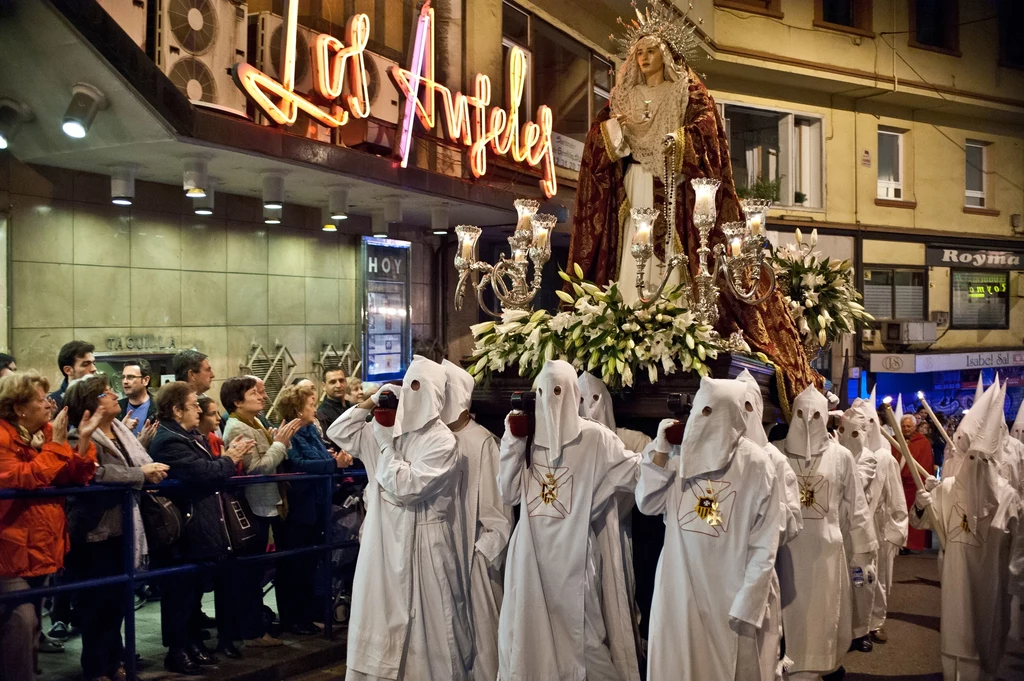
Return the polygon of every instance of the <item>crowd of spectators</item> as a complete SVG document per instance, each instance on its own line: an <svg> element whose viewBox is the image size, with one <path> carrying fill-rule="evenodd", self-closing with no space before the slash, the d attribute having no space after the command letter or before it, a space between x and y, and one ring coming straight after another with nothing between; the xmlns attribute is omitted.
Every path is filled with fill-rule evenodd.
<svg viewBox="0 0 1024 681"><path fill-rule="evenodd" d="M137 604L158 598L166 670L195 676L219 654L238 659L246 648L281 646L282 636L318 634L325 609L313 591L320 552L302 552L271 561L233 561L232 557L313 547L322 541L330 488L321 480L228 485L233 476L291 473L329 474L352 465L352 457L322 438L324 430L351 400L363 397L359 385L340 370L328 370L320 377L325 397L320 403L315 382L300 378L280 391L273 406L281 424L275 428L266 417L271 405L263 381L251 375L224 380L217 400L208 394L215 378L208 356L191 349L176 353L170 367L176 379L156 389L152 367L144 358L122 363L119 396L107 375L97 373L93 345L75 340L61 347L57 362L64 379L54 392L44 375L18 369L13 356L0 354L0 489L35 490L52 486L106 486L108 491L0 500L0 594L123 574L128 558L137 572L195 563L198 568L152 580L137 591ZM0 681L32 679L39 669L38 652L62 652L62 642L80 632L82 677L102 681L126 679L122 626L126 613L123 587L117 584L61 593L51 601L49 632L43 633L42 598L0 607ZM264 583L272 573L279 616L264 606ZM213 589L215 618L203 613L202 596ZM122 527L124 508L132 514L134 533L127 542ZM233 515L246 518L239 537L228 521ZM216 629L216 651L205 645L209 629ZM160 486L165 478L178 483Z"/></svg>

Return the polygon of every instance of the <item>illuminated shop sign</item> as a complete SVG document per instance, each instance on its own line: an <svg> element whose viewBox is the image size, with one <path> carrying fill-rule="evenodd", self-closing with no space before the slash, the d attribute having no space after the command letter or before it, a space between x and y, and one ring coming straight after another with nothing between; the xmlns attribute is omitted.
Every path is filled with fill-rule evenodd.
<svg viewBox="0 0 1024 681"><path fill-rule="evenodd" d="M407 166L412 146L413 126L417 119L428 132L437 128L436 95L442 100L445 132L450 140L467 148L474 178L487 173L487 151L542 170L540 186L549 199L557 192L552 134L553 119L551 109L543 104L537 108L536 121L522 121L520 109L527 79L527 55L518 47L511 48L508 59L509 102L507 108L491 106L492 86L488 75L476 75L472 95L455 92L435 81L435 26L433 9L427 0L419 12L408 69L392 65L388 73L404 97L394 152L403 168ZM365 118L371 115L364 56L370 33L369 17L361 13L350 18L346 26L344 41L322 33L310 45L314 91L330 104L327 111L295 91L298 1L286 2L279 82L248 63L236 64L233 71L235 83L257 107L279 125L293 125L300 110L325 127L342 127L351 117Z"/></svg>

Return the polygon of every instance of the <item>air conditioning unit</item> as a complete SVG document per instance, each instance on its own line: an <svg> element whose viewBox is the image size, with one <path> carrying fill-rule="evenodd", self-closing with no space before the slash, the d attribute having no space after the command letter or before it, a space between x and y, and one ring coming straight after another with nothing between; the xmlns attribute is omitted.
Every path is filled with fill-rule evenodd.
<svg viewBox="0 0 1024 681"><path fill-rule="evenodd" d="M249 15L249 63L276 80L281 81L282 41L284 30L284 18L268 11ZM311 55L310 48L317 34L313 31L302 26L297 26L296 39L295 72L294 91L305 96L313 91Z"/></svg>
<svg viewBox="0 0 1024 681"><path fill-rule="evenodd" d="M140 48L145 49L145 43L147 20L147 0L98 0L98 4L106 11Z"/></svg>
<svg viewBox="0 0 1024 681"><path fill-rule="evenodd" d="M389 68L397 63L372 52L364 52L367 86L370 103L370 116L364 120L351 117L346 125L339 129L339 144L373 153L385 155L390 154L393 148L399 114L399 93L387 72Z"/></svg>
<svg viewBox="0 0 1024 681"><path fill-rule="evenodd" d="M944 327L949 326L949 312L936 310L930 313L930 320L936 323L940 327Z"/></svg>
<svg viewBox="0 0 1024 681"><path fill-rule="evenodd" d="M244 115L246 104L245 97L233 81L230 71L234 63L246 61L246 40L245 19L247 15L247 3L231 0L156 0L156 44L154 52L157 65L192 102Z"/></svg>
<svg viewBox="0 0 1024 681"><path fill-rule="evenodd" d="M937 338L937 323L930 321L922 321L918 322L883 322L882 327L882 344L891 344L904 345L934 343Z"/></svg>

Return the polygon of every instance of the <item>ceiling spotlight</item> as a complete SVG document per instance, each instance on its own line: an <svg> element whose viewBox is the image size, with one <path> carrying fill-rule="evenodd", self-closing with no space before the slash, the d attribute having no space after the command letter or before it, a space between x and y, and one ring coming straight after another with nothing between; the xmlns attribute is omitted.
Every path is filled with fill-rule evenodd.
<svg viewBox="0 0 1024 681"><path fill-rule="evenodd" d="M264 207L263 211L264 223L270 225L281 224L281 208L272 208Z"/></svg>
<svg viewBox="0 0 1024 681"><path fill-rule="evenodd" d="M284 196L284 181L283 176L279 173L271 172L263 174L263 185L262 194L263 204L265 208L280 210L283 206Z"/></svg>
<svg viewBox="0 0 1024 681"><path fill-rule="evenodd" d="M108 101L104 93L94 86L84 83L78 83L72 87L73 97L64 114L62 128L65 134L73 138L79 139L85 137L99 110L104 109L108 106Z"/></svg>
<svg viewBox="0 0 1024 681"><path fill-rule="evenodd" d="M348 188L340 187L341 188L332 189L329 194L329 207L330 217L335 220L343 220L348 218L347 212L348 204Z"/></svg>
<svg viewBox="0 0 1024 681"><path fill-rule="evenodd" d="M193 199L198 199L206 196L206 192L209 182L207 161L203 158L196 157L185 159L183 166L183 189L187 197Z"/></svg>
<svg viewBox="0 0 1024 681"><path fill-rule="evenodd" d="M326 208L321 210L321 219L322 231L327 232L337 232L337 227L334 221L337 218L333 218L331 209Z"/></svg>
<svg viewBox="0 0 1024 681"><path fill-rule="evenodd" d="M23 123L33 119L32 111L25 105L15 100L7 98L0 98L0 150L7 149L19 131Z"/></svg>
<svg viewBox="0 0 1024 681"><path fill-rule="evenodd" d="M431 227L433 235L445 235L448 233L449 213L448 205L446 203L432 207L431 212Z"/></svg>
<svg viewBox="0 0 1024 681"><path fill-rule="evenodd" d="M385 212L382 210L374 210L371 215L372 235L375 237L384 238L388 238L388 225L385 216Z"/></svg>
<svg viewBox="0 0 1024 681"><path fill-rule="evenodd" d="M215 204L215 192L217 181L214 177L209 177L207 181L207 188L204 196L194 200L193 205L195 215L208 216L213 215Z"/></svg>
<svg viewBox="0 0 1024 681"><path fill-rule="evenodd" d="M402 210L401 197L397 196L390 196L385 198L384 207L384 218L386 223L400 223L402 220Z"/></svg>
<svg viewBox="0 0 1024 681"><path fill-rule="evenodd" d="M138 165L136 164L125 164L114 168L111 175L111 200L113 204L121 206L132 206L135 195L135 175Z"/></svg>

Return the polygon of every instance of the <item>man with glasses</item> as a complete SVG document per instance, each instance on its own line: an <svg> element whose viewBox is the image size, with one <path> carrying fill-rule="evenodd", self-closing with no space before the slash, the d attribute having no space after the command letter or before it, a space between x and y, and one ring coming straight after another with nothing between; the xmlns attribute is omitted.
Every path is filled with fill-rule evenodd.
<svg viewBox="0 0 1024 681"><path fill-rule="evenodd" d="M129 360L122 368L122 386L125 397L119 401L123 421L138 438L141 434L147 420L155 420L156 411L154 397L148 390L151 380L151 368L148 361L142 358Z"/></svg>

